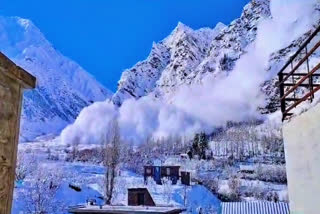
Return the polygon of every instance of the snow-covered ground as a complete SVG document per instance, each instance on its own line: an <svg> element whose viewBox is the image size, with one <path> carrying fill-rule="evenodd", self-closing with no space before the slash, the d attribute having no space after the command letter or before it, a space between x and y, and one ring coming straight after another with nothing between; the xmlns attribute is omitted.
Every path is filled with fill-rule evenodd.
<svg viewBox="0 0 320 214"><path fill-rule="evenodd" d="M34 191L34 181L38 178L37 173L42 170L45 170L45 173L54 176L61 181L58 190L55 192L54 203L59 203L64 208L85 203L89 199L95 199L99 204L104 202L102 200L103 190L102 185L105 172L105 167L95 164L75 162L67 162L64 160L65 156L65 150L68 146L60 144L59 139L43 139L38 142L26 143L19 144L19 153L24 155L25 160L35 159L38 164L34 164L35 169L22 181L17 181L14 193L14 200L12 214L21 214L25 213L28 201L26 198L26 192ZM151 179L145 185L143 176L139 175L127 170L121 170L116 180L116 186L112 203L116 205L127 205L127 188L147 187L153 199L157 205L168 205L173 206L186 207L188 213L197 213L200 207L204 210L211 211L217 211L220 207L220 203L219 199L203 186L199 185L195 185L187 187L178 183L177 185L172 185L168 183L164 185L156 185ZM48 160L48 150L50 154L59 157L58 160ZM70 184L79 188L81 188L77 190L70 188ZM43 176L40 181L44 183L46 178ZM58 211L55 213L68 213L56 210ZM26 167L32 167L31 165Z"/></svg>
<svg viewBox="0 0 320 214"><path fill-rule="evenodd" d="M55 201L52 203L61 203L65 207L85 203L89 199L95 199L99 202L101 202L101 192L97 191L96 184L103 178L104 172L104 167L89 164L77 163L72 163L61 161L48 161L42 160L40 164L36 167L44 167L44 169L51 172L55 175L60 178L61 174L62 174L60 186L55 195ZM16 183L14 193L14 198L12 214L23 213L28 205L26 203L24 191L32 191L33 186L35 177L32 172L24 181ZM79 192L69 187L69 184L72 184L82 189ZM64 213L62 212L56 212L59 213Z"/></svg>

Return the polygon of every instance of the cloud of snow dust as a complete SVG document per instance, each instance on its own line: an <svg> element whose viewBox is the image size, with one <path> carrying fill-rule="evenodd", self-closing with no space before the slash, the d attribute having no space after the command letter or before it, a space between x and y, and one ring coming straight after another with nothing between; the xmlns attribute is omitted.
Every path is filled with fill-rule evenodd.
<svg viewBox="0 0 320 214"><path fill-rule="evenodd" d="M74 124L70 125L63 130L61 135L64 143L68 143L67 144L76 142L79 143L85 143L92 144L100 142L101 138L105 135L107 130L110 123L113 119L117 118L118 114L118 108L110 102L106 101L104 102L96 102L88 107L84 108L80 113L77 118Z"/></svg>
<svg viewBox="0 0 320 214"><path fill-rule="evenodd" d="M262 117L257 111L258 106L264 106L265 97L260 90L260 85L266 80L275 74L271 72L266 72L270 55L276 51L287 46L294 40L310 29L317 18L313 16L314 5L318 0L271 0L271 7L272 17L261 21L258 26L257 39L247 47L246 53L238 60L234 69L228 76L221 76L214 79L209 75L205 78L200 85L196 85L181 87L171 99L166 101L149 96L144 97L138 100L130 99L125 101L121 107L116 107L108 101L96 103L84 109L73 124L67 127L62 133L63 142L68 143L77 140L83 143L98 143L101 138L108 128L109 121L118 118L122 136L125 140L140 143L147 137L154 137L183 136L190 137L197 132L201 131L210 132L215 127L224 125L229 121L242 121Z"/></svg>

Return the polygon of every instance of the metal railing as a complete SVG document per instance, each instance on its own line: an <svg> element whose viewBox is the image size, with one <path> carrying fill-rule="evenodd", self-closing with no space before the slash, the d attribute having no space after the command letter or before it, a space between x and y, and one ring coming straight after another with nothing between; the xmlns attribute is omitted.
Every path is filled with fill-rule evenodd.
<svg viewBox="0 0 320 214"><path fill-rule="evenodd" d="M320 88L320 84L316 84L315 82L320 75L320 73L316 73L320 68L320 62L315 66L311 68L310 63L310 58L320 46L320 38L316 38L316 37L320 31L320 25L311 35L301 46L298 50L294 55L290 57L289 61L285 64L278 74L279 81L278 86L280 90L280 97L281 109L283 116L283 120L292 115L291 111L300 104L309 99L311 103L314 99L314 95ZM308 92L302 93L301 88L306 88ZM309 51L308 45L313 47ZM314 45L311 43L316 42ZM286 71L290 69L287 73ZM315 40L318 39L319 41Z"/></svg>

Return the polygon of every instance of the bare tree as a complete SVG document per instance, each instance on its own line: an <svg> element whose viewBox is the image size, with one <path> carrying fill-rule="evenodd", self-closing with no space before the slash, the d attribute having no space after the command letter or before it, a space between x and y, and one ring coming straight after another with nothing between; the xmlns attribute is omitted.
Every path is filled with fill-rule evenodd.
<svg viewBox="0 0 320 214"><path fill-rule="evenodd" d="M71 161L75 161L77 158L79 151L79 142L80 140L78 136L77 136L72 143L71 156Z"/></svg>
<svg viewBox="0 0 320 214"><path fill-rule="evenodd" d="M56 213L60 211L63 211L65 207L61 201L57 201L55 197L58 189L61 185L62 177L62 173L55 171L49 170L41 166L33 173L33 177L28 183L28 188L23 191L22 195L24 203L25 212L28 214L51 214Z"/></svg>
<svg viewBox="0 0 320 214"><path fill-rule="evenodd" d="M169 206L171 199L173 191L172 181L171 180L167 178L164 178L160 181L162 182L163 194L165 197L167 201L166 201Z"/></svg>
<svg viewBox="0 0 320 214"><path fill-rule="evenodd" d="M37 166L35 156L34 154L28 155L30 156L25 155L25 153L20 150L18 152L17 158L17 162L15 174L15 180L18 181L22 181L30 174L35 170Z"/></svg>
<svg viewBox="0 0 320 214"><path fill-rule="evenodd" d="M183 185L183 196L184 206L186 207L187 206L188 194L188 186L187 185Z"/></svg>
<svg viewBox="0 0 320 214"><path fill-rule="evenodd" d="M240 199L240 191L239 193L240 189L239 190L240 186L240 182L239 178L238 178L235 176L231 176L228 180L228 185L230 189L229 198L230 199L236 201Z"/></svg>
<svg viewBox="0 0 320 214"><path fill-rule="evenodd" d="M26 159L24 153L20 151L19 150L17 157L17 163L16 167L15 176L16 181L20 181L24 180L28 173L28 164L26 163Z"/></svg>
<svg viewBox="0 0 320 214"><path fill-rule="evenodd" d="M111 202L114 190L115 183L115 179L117 175L117 168L120 161L120 150L121 146L120 131L119 127L118 122L117 120L114 120L110 122L109 130L107 130L107 133L104 139L103 139L105 147L104 164L106 168L105 179L105 203L107 204L111 204Z"/></svg>

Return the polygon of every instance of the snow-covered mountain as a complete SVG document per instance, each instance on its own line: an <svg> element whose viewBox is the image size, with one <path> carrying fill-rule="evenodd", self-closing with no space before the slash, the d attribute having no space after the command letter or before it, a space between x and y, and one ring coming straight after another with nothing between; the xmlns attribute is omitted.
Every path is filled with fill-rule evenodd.
<svg viewBox="0 0 320 214"><path fill-rule="evenodd" d="M180 23L166 39L154 44L148 58L138 63L131 68L124 71L118 85L118 89L112 98L113 103L108 102L98 103L82 111L76 121L62 132L62 141L68 143L80 140L83 143L99 143L95 136L101 136L108 127L109 122L118 117L121 133L128 142L140 143L151 136L158 139L174 136L191 138L196 133L203 131L210 135L217 127L224 127L230 122L242 123L248 120L280 120L281 117L273 117L274 114L262 115L261 113L272 113L279 110L279 95L276 85L277 79L276 74L285 63L297 50L299 46L320 22L319 0L298 1L274 0L251 0L244 8L240 17L232 22L227 26L219 23L214 29L206 28L194 30L184 24ZM313 54L310 63L319 61L318 55ZM91 127L104 127L98 130Z"/></svg>
<svg viewBox="0 0 320 214"><path fill-rule="evenodd" d="M198 83L202 80L204 76L209 74L216 75L220 72L227 71L231 71L236 62L244 52L245 48L254 41L257 33L257 26L260 20L270 16L269 0L255 0L246 5L240 18L235 20L228 26L220 23L213 29L205 28L194 30L184 24L180 23L169 36L159 43L154 43L150 55L146 60L139 62L132 68L124 71L118 85L118 91L114 94L113 99L114 103L119 105L126 99L132 97L139 98L148 94L154 92L156 96L174 92L179 86L187 84Z"/></svg>
<svg viewBox="0 0 320 214"><path fill-rule="evenodd" d="M205 76L210 75L214 77L220 75L226 75L233 70L236 63L241 56L247 52L247 47L256 40L259 24L262 21L271 17L270 0L253 0L244 7L241 17L233 21L227 27L220 22L214 29L206 28L194 30L184 24L180 23L169 36L159 43L154 43L150 55L146 60L139 62L131 68L124 71L118 85L118 89L112 99L115 104L121 105L125 99L134 97L136 99L152 93L155 97L172 96L176 90L182 86L193 84L199 84ZM270 56L269 68L265 69L274 75L306 39L314 28L297 38L286 38L289 45ZM276 75L274 79L266 81L261 88L266 95L266 105L261 107L261 113L267 113L273 112L279 109L278 92L276 85L277 78ZM317 3L314 8L313 18L320 17L320 7Z"/></svg>
<svg viewBox="0 0 320 214"><path fill-rule="evenodd" d="M21 140L29 140L40 135L47 134L57 134L67 125L73 121L84 107L96 101L101 101L111 97L112 93L95 80L95 79L76 63L61 54L48 42L40 31L31 21L17 17L0 17L0 51L6 55L17 64L32 74L37 78L37 89L26 92L24 97L21 130Z"/></svg>

